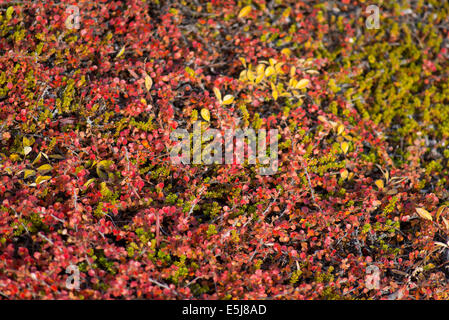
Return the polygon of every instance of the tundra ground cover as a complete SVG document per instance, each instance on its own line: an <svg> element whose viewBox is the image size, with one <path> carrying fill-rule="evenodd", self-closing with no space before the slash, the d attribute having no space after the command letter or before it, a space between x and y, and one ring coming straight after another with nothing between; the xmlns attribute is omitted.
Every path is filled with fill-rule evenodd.
<svg viewBox="0 0 449 320"><path fill-rule="evenodd" d="M138 299L447 299L449 210L447 186L449 85L448 77L449 3L442 1L239 1L126 1L0 2L0 293L4 299ZM259 175L257 164L173 164L170 158L171 132L180 128L190 131L196 121L202 121L204 129L278 129L278 168L274 175ZM367 6L379 6L379 29L366 28ZM79 271L79 288L66 286L75 269Z"/></svg>

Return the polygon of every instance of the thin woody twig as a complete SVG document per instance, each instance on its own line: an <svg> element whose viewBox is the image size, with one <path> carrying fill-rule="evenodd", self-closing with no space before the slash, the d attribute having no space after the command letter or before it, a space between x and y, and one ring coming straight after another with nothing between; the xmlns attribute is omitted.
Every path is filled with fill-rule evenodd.
<svg viewBox="0 0 449 320"><path fill-rule="evenodd" d="M305 172L307 179L308 183L312 198L314 202L314 203L319 209L322 214L324 214L324 213L319 205L316 200L313 187L312 186L311 181L307 168L301 160L301 165L303 168Z"/></svg>
<svg viewBox="0 0 449 320"><path fill-rule="evenodd" d="M205 190L204 186L200 191L199 195L196 198L193 202L188 214L187 217L191 217L190 216L193 212L194 208L199 201L199 199L204 191Z"/></svg>
<svg viewBox="0 0 449 320"><path fill-rule="evenodd" d="M178 292L173 289L172 289L167 285L159 282L153 279L149 278L148 280L154 284L156 284L158 286L171 291L176 295L178 296L179 294Z"/></svg>

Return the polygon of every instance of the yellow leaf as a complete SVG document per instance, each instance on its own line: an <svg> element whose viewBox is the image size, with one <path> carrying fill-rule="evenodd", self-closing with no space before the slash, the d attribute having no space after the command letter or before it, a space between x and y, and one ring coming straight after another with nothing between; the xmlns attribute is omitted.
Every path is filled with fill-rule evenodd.
<svg viewBox="0 0 449 320"><path fill-rule="evenodd" d="M277 100L279 96L279 92L278 89L273 82L270 82L271 87L272 91L272 95L275 101Z"/></svg>
<svg viewBox="0 0 449 320"><path fill-rule="evenodd" d="M283 11L282 16L286 18L288 17L291 11L291 7L289 7Z"/></svg>
<svg viewBox="0 0 449 320"><path fill-rule="evenodd" d="M103 196L108 195L110 192L109 188L107 187L106 182L101 182L100 187L100 191Z"/></svg>
<svg viewBox="0 0 449 320"><path fill-rule="evenodd" d="M86 186L86 188L95 181L95 178L92 178L88 180L84 185L85 188Z"/></svg>
<svg viewBox="0 0 449 320"><path fill-rule="evenodd" d="M96 164L96 171L98 176L103 179L108 179L108 176L106 171L104 170L107 169L112 165L112 161L110 160L103 160Z"/></svg>
<svg viewBox="0 0 449 320"><path fill-rule="evenodd" d="M215 95L218 101L219 99L220 103L222 100L222 98L220 90L218 88L214 87L213 90Z"/></svg>
<svg viewBox="0 0 449 320"><path fill-rule="evenodd" d="M347 153L349 148L349 144L345 141L341 143L341 148L344 154L346 154Z"/></svg>
<svg viewBox="0 0 449 320"><path fill-rule="evenodd" d="M307 79L300 79L302 80L298 81L297 85L294 87L297 89L302 89L306 87L309 83L310 81Z"/></svg>
<svg viewBox="0 0 449 320"><path fill-rule="evenodd" d="M263 72L259 74L255 80L256 85L257 84L261 82L264 78L264 74Z"/></svg>
<svg viewBox="0 0 449 320"><path fill-rule="evenodd" d="M41 158L42 154L42 152L39 152L39 153L35 159L32 163L33 165L39 162Z"/></svg>
<svg viewBox="0 0 449 320"><path fill-rule="evenodd" d="M20 158L21 157L17 154L11 154L9 158L14 162L19 160Z"/></svg>
<svg viewBox="0 0 449 320"><path fill-rule="evenodd" d="M28 138L24 137L23 138L23 145L24 147L31 146L32 144L32 143Z"/></svg>
<svg viewBox="0 0 449 320"><path fill-rule="evenodd" d="M379 190L382 190L384 187L384 181L381 179L379 179L375 181L375 185L377 186Z"/></svg>
<svg viewBox="0 0 449 320"><path fill-rule="evenodd" d="M345 170L340 173L342 179L345 180L348 176L349 173L348 170L345 169Z"/></svg>
<svg viewBox="0 0 449 320"><path fill-rule="evenodd" d="M240 73L239 78L240 79L238 80L243 81L247 80L247 72L248 71L244 70Z"/></svg>
<svg viewBox="0 0 449 320"><path fill-rule="evenodd" d="M104 180L108 179L108 177L107 172L104 171L102 167L97 167L96 170L98 177L102 178L100 179L106 179Z"/></svg>
<svg viewBox="0 0 449 320"><path fill-rule="evenodd" d="M338 124L337 130L337 134L339 135L343 133L345 128L344 125L340 124L339 126Z"/></svg>
<svg viewBox="0 0 449 320"><path fill-rule="evenodd" d="M14 8L15 7L11 6L7 8L6 13L6 19L7 21L11 20L12 16L12 15L14 12Z"/></svg>
<svg viewBox="0 0 449 320"><path fill-rule="evenodd" d="M321 116L319 116L316 118L322 122L328 123L326 122L328 122L326 118L325 117L320 115Z"/></svg>
<svg viewBox="0 0 449 320"><path fill-rule="evenodd" d="M283 72L282 67L284 63L283 62L279 62L281 63L278 63L275 65L275 69L278 74L283 74Z"/></svg>
<svg viewBox="0 0 449 320"><path fill-rule="evenodd" d="M442 205L442 207L441 205L437 211L436 216L436 220L437 222L440 216L447 207L446 205Z"/></svg>
<svg viewBox="0 0 449 320"><path fill-rule="evenodd" d="M276 101L277 100L279 95L277 90L275 89L273 90L272 91L272 95L274 100Z"/></svg>
<svg viewBox="0 0 449 320"><path fill-rule="evenodd" d="M263 75L265 70L265 65L263 64L259 64L256 68L256 72L259 76L262 72Z"/></svg>
<svg viewBox="0 0 449 320"><path fill-rule="evenodd" d="M151 88L153 84L153 82L150 76L148 75L146 75L145 78L145 86L148 92L149 91L150 91Z"/></svg>
<svg viewBox="0 0 449 320"><path fill-rule="evenodd" d="M53 155L48 156L53 159L57 159L61 160L65 158L61 155L57 154L53 154Z"/></svg>
<svg viewBox="0 0 449 320"><path fill-rule="evenodd" d="M281 50L281 54L283 54L288 57L290 56L292 52L291 51L289 48L285 48Z"/></svg>
<svg viewBox="0 0 449 320"><path fill-rule="evenodd" d="M417 208L415 209L419 216L424 219L432 221L433 220L431 215L428 211L423 208Z"/></svg>
<svg viewBox="0 0 449 320"><path fill-rule="evenodd" d="M239 57L239 59L242 63L245 68L246 68L246 62L245 58L241 57Z"/></svg>
<svg viewBox="0 0 449 320"><path fill-rule="evenodd" d="M126 45L125 47L124 45L116 56L116 58L118 58L124 54L125 50Z"/></svg>
<svg viewBox="0 0 449 320"><path fill-rule="evenodd" d="M210 113L208 109L203 108L202 110L201 108L201 115L203 118L205 120L209 122L210 120Z"/></svg>
<svg viewBox="0 0 449 320"><path fill-rule="evenodd" d="M24 179L28 178L30 176L35 175L35 171L33 170L26 169L25 171L24 169Z"/></svg>
<svg viewBox="0 0 449 320"><path fill-rule="evenodd" d="M295 75L296 73L296 69L293 65L290 69L290 76L292 79Z"/></svg>
<svg viewBox="0 0 449 320"><path fill-rule="evenodd" d="M238 18L242 18L246 16L250 13L251 9L251 6L245 6L245 7L241 9L238 15Z"/></svg>
<svg viewBox="0 0 449 320"><path fill-rule="evenodd" d="M251 70L247 70L247 77L249 81L253 82L255 78L254 74Z"/></svg>
<svg viewBox="0 0 449 320"><path fill-rule="evenodd" d="M191 121L192 123L197 121L198 119L198 112L197 110L193 110L191 114Z"/></svg>
<svg viewBox="0 0 449 320"><path fill-rule="evenodd" d="M45 164L41 166L37 169L40 173L45 172L51 171L54 168L49 164Z"/></svg>
<svg viewBox="0 0 449 320"><path fill-rule="evenodd" d="M223 105L225 105L232 104L234 100L234 96L230 95L226 95L223 99Z"/></svg>
<svg viewBox="0 0 449 320"><path fill-rule="evenodd" d="M97 167L100 167L108 169L113 163L113 161L109 160L103 160L97 163Z"/></svg>
<svg viewBox="0 0 449 320"><path fill-rule="evenodd" d="M289 86L293 88L295 87L297 83L296 79L292 78L289 80Z"/></svg>
<svg viewBox="0 0 449 320"><path fill-rule="evenodd" d="M40 176L36 178L35 182L36 184L40 184L52 178L51 176Z"/></svg>
<svg viewBox="0 0 449 320"><path fill-rule="evenodd" d="M195 78L196 76L196 74L194 70L188 67L186 67L185 70L189 75L190 77Z"/></svg>
<svg viewBox="0 0 449 320"><path fill-rule="evenodd" d="M275 73L275 69L271 66L270 66L266 68L265 72L265 76L268 77Z"/></svg>

